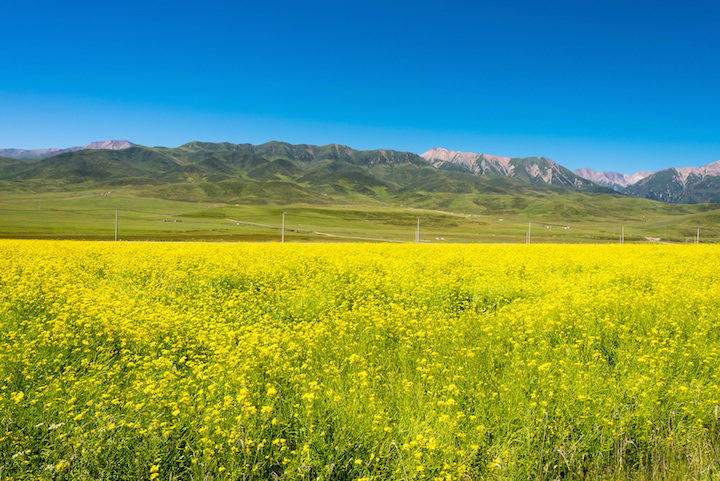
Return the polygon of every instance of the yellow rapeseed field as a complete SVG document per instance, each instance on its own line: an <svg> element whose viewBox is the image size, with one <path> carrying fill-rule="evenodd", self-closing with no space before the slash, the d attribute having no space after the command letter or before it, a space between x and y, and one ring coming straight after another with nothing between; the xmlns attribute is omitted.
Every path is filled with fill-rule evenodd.
<svg viewBox="0 0 720 481"><path fill-rule="evenodd" d="M267 480L542 479L673 478L718 479L720 448L720 246L478 246L100 243L0 240L0 479L190 479Z"/></svg>

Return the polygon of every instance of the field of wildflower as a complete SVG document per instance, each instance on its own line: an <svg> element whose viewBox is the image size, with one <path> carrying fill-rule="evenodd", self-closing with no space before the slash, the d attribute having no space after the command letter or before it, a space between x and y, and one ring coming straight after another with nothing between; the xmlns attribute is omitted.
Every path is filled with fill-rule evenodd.
<svg viewBox="0 0 720 481"><path fill-rule="evenodd" d="M717 479L720 474L720 248L713 246L544 246L380 245L100 243L0 240L0 479L326 480L493 479Z"/></svg>

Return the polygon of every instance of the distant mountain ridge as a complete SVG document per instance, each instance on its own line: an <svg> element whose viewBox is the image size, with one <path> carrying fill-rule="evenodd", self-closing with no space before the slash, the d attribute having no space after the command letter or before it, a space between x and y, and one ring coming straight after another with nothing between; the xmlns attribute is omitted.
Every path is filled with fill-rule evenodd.
<svg viewBox="0 0 720 481"><path fill-rule="evenodd" d="M418 155L411 153L380 149L368 151L355 150L346 145L334 144L319 146L304 144L295 145L284 142L274 141L259 145L245 144L191 142L178 147L195 151L212 151L216 152L229 151L247 152L258 155L271 160L283 158L293 161L308 162L320 160L329 160L342 161L358 165L371 165L408 163L413 165L424 164L423 160Z"/></svg>
<svg viewBox="0 0 720 481"><path fill-rule="evenodd" d="M633 174L625 174L614 172L597 172L590 168L576 169L574 173L579 176L603 186L611 188L619 192L621 192L627 187L651 175L653 172L645 170L637 172Z"/></svg>
<svg viewBox="0 0 720 481"><path fill-rule="evenodd" d="M657 172L641 171L630 175L613 172L597 172L589 168L579 169L575 171L577 175L627 195L670 203L715 203L720 202L720 160L701 167L682 167L663 169Z"/></svg>
<svg viewBox="0 0 720 481"><path fill-rule="evenodd" d="M715 203L720 202L720 160L701 167L686 167L663 169L641 180L625 189L625 194L671 203L703 203L710 202Z"/></svg>
<svg viewBox="0 0 720 481"><path fill-rule="evenodd" d="M64 149L53 148L30 150L10 148L11 149L0 149L0 157L15 159L45 159L57 155L70 152L76 152L82 150L95 150L100 149L119 150L129 148L137 145L125 140L120 141L116 140L109 141L103 141L93 142L81 147L72 147Z"/></svg>
<svg viewBox="0 0 720 481"><path fill-rule="evenodd" d="M0 182L13 183L8 187L26 189L31 185L43 188L68 184L87 183L106 186L123 185L163 186L153 190L178 198L198 190L192 184L202 183L208 191L232 190L238 195L250 186L261 191L274 183L311 197L319 195L364 195L378 198L400 196L404 199L418 192L472 194L486 193L520 195L546 195L541 192L563 189L592 193L620 193L670 203L720 203L720 160L702 167L669 168L657 172L641 171L630 175L613 172L597 172L588 168L571 171L549 159L542 157L514 158L433 148L422 154L382 149L362 151L338 144L319 146L272 141L261 145L222 143L192 142L174 148L137 146L130 141L112 141L92 142L82 147L33 150L11 149L0 150ZM234 187L223 184L229 182L235 182Z"/></svg>
<svg viewBox="0 0 720 481"><path fill-rule="evenodd" d="M437 168L447 164L463 166L469 171L475 174L480 175L490 172L505 175L510 175L512 168L509 163L511 159L508 157L502 157L484 154L479 154L468 152L453 151L442 148L433 148L420 155L422 157L430 162Z"/></svg>
<svg viewBox="0 0 720 481"><path fill-rule="evenodd" d="M436 168L465 171L480 176L496 174L523 180L533 185L544 185L561 187L584 191L599 191L597 184L581 177L551 160L543 157L513 158L467 152L453 151L441 148L433 148L420 155Z"/></svg>
<svg viewBox="0 0 720 481"><path fill-rule="evenodd" d="M0 158L0 189L33 191L101 188L106 191L125 186L137 188L142 195L179 200L211 199L247 204L304 202L324 204L362 198L374 202L421 206L436 209L451 209L455 203L472 203L501 213L509 206L505 201L487 203L487 196L505 196L514 207L529 204L525 197L535 199L549 197L578 189L540 182L526 173L516 178L503 175L478 175L463 169L437 168L415 153L382 149L362 151L338 144L319 146L272 141L262 145L192 142L174 148L135 146L119 150L102 149L67 152L44 159L18 159ZM584 180L597 192L612 192ZM522 173L524 169L511 161L509 165ZM576 215L577 211L562 211L563 216ZM540 166L532 164L540 173ZM547 160L534 159L541 163Z"/></svg>

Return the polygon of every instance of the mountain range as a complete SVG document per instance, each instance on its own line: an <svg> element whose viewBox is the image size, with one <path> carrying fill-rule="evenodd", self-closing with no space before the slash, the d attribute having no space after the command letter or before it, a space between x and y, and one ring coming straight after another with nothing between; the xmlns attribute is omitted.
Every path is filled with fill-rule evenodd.
<svg viewBox="0 0 720 481"><path fill-rule="evenodd" d="M218 195L252 196L257 201L279 189L286 195L319 200L318 195L362 195L377 198L391 196L407 199L417 193L487 193L521 195L545 195L558 189L591 193L620 193L671 203L693 203L720 202L720 161L701 167L670 168L655 172L643 171L629 175L611 172L597 172L588 168L573 172L545 157L512 158L434 148L420 155L390 150L359 151L343 145L334 144L319 146L273 142L259 145L245 144L193 142L174 148L140 146L127 141L103 141L66 149L23 150L19 149L0 149L0 184L14 188L24 184L44 188L78 184L110 186L141 185L154 195L178 198L186 197L203 198L213 192Z"/></svg>
<svg viewBox="0 0 720 481"><path fill-rule="evenodd" d="M441 169L458 170L478 175L498 174L523 180L533 185L549 185L584 190L597 190L597 185L579 176L549 159L542 157L516 158L500 157L491 155L452 151L440 148L432 148L420 156L430 162L432 166Z"/></svg>
<svg viewBox="0 0 720 481"><path fill-rule="evenodd" d="M532 198L551 198L564 193L610 193L614 191L580 179L579 187L557 183L554 176L552 185L544 182L546 160L527 160L527 169L516 169L526 173L518 178L491 172L479 175L458 168L437 168L418 154L384 149L361 151L339 144L320 146L271 142L259 145L220 143L191 142L175 148L135 146L118 150L81 150L59 154L45 159L18 159L0 158L0 190L32 192L49 191L78 191L92 189L115 190L122 187L133 188L140 196L192 201L206 200L250 204L286 204L290 203L343 204L352 201L400 205L443 210L468 209L474 206L488 212L504 212L530 205ZM566 210L561 215L581 215L577 212Z"/></svg>
<svg viewBox="0 0 720 481"><path fill-rule="evenodd" d="M112 140L108 141L93 142L81 147L72 147L64 149L53 148L33 150L17 149L0 149L0 157L16 159L43 159L64 153L80 151L81 150L94 150L103 149L118 150L128 148L136 145L127 141L122 141Z"/></svg>
<svg viewBox="0 0 720 481"><path fill-rule="evenodd" d="M643 197L664 202L693 204L698 203L720 203L720 160L701 167L687 167L664 169L642 179L626 188L623 192L628 195Z"/></svg>
<svg viewBox="0 0 720 481"><path fill-rule="evenodd" d="M637 172L633 174L625 174L614 172L597 172L589 168L584 168L573 171L575 174L581 177L589 180L599 185L603 185L619 192L621 192L626 188L653 174L653 172L645 170Z"/></svg>
<svg viewBox="0 0 720 481"><path fill-rule="evenodd" d="M720 203L720 160L701 167L684 167L664 169L654 173L649 171L642 171L629 175L612 172L596 172L588 168L576 170L577 175L630 196L641 197L669 203L685 203L689 204L704 203Z"/></svg>

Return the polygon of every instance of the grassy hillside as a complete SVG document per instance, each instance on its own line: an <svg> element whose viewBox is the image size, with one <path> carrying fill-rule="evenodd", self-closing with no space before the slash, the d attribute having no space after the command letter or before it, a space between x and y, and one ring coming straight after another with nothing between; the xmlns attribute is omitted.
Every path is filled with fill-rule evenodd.
<svg viewBox="0 0 720 481"><path fill-rule="evenodd" d="M201 183L218 183L226 181L249 183L284 182L297 184L298 189L310 189L339 196L358 195L372 197L395 196L409 192L450 193L544 194L555 191L545 185L532 185L530 176L519 180L497 175L480 176L466 172L436 169L416 154L387 150L359 151L335 144L324 146L294 145L278 142L271 142L261 145L193 142L173 149L159 147L153 148L138 146L122 150L86 150L58 155L42 161L4 159L0 163L0 180L5 182L8 190L64 190L82 188L111 187L163 186L155 191L146 188L146 195L179 199L186 191L188 200L198 200L198 190L187 185ZM218 189L201 188L211 198L215 192L225 200L239 200L227 198L233 194L225 186ZM274 186L255 188L273 191ZM186 187L166 185L185 183Z"/></svg>
<svg viewBox="0 0 720 481"><path fill-rule="evenodd" d="M675 169L664 169L628 187L623 192L627 194L665 202L682 203L720 203L720 177L711 175L704 177L693 174L682 180Z"/></svg>
<svg viewBox="0 0 720 481"><path fill-rule="evenodd" d="M174 149L137 146L123 150L88 150L62 154L43 160L0 159L0 237L42 237L113 240L115 215L117 209L121 239L169 239L280 240L281 212L287 212L287 241L360 240L414 241L417 222L420 218L422 242L525 242L529 222L534 224L531 240L546 242L615 242L625 225L627 242L684 242L701 230L703 241L720 238L717 219L718 205L675 205L605 193L595 194L538 185L502 175L477 175L461 171L436 169L414 154L391 151L357 151L340 145L314 146L272 142L258 146L246 144L209 144L193 142Z"/></svg>

